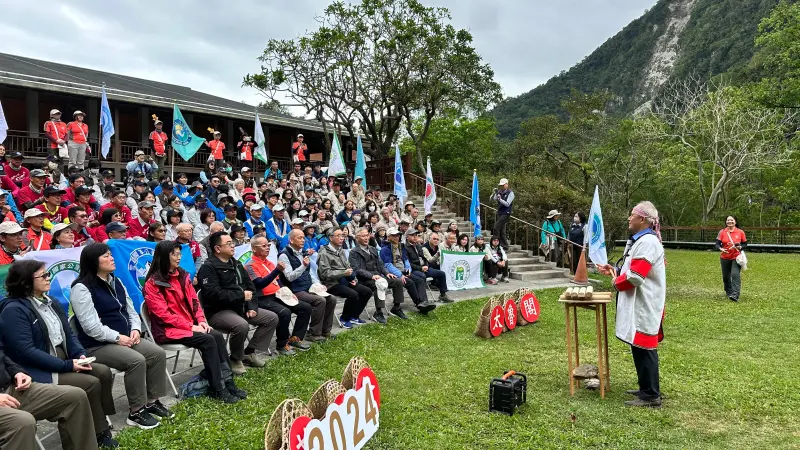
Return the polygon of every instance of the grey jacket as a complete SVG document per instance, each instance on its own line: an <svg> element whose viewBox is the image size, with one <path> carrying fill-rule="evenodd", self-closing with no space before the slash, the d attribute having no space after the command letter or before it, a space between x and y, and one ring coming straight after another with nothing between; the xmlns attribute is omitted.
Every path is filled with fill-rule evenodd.
<svg viewBox="0 0 800 450"><path fill-rule="evenodd" d="M346 270L351 268L350 264L342 248L334 249L332 245L328 244L319 249L318 273L321 283L327 286L331 286L337 284L341 278L346 276L345 274ZM355 273L351 276L355 277Z"/></svg>

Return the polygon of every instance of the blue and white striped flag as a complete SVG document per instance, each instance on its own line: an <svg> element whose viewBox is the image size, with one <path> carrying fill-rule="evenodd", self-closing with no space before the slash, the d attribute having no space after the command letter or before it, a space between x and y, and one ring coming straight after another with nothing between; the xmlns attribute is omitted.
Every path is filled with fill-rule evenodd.
<svg viewBox="0 0 800 450"><path fill-rule="evenodd" d="M111 111L109 107L105 87L104 85L102 88L102 96L100 112L100 124L102 137L101 142L101 153L104 159L106 159L110 150L111 142L111 138L115 133L114 124L113 126Z"/></svg>

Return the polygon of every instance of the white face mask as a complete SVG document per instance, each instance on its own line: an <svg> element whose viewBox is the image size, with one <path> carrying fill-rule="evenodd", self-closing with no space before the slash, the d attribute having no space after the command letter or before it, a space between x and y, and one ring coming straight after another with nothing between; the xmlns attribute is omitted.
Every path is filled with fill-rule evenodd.
<svg viewBox="0 0 800 450"><path fill-rule="evenodd" d="M361 220L361 216L359 215L354 215L352 220L357 222Z"/></svg>

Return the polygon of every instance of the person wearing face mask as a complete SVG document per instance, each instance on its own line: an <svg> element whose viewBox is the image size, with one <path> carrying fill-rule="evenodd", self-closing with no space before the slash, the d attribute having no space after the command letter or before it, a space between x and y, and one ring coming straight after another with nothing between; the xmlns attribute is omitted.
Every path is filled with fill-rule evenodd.
<svg viewBox="0 0 800 450"><path fill-rule="evenodd" d="M355 236L357 230L361 228L362 219L362 215L359 209L354 210L350 221L345 224L348 232L348 236Z"/></svg>

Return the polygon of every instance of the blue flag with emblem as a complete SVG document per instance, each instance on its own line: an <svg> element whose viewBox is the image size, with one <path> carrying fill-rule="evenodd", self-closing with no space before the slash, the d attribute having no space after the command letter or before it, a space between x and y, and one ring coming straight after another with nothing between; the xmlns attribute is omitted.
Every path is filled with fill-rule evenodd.
<svg viewBox="0 0 800 450"><path fill-rule="evenodd" d="M588 256L595 265L604 264L608 264L605 239L604 227L599 197L599 190L597 186L596 187L588 221L589 231L587 238L589 242Z"/></svg>
<svg viewBox="0 0 800 450"><path fill-rule="evenodd" d="M354 171L354 176L360 176L362 179L362 186L367 187L366 172L366 164L362 140L360 134L357 139L357 152L356 163Z"/></svg>
<svg viewBox="0 0 800 450"><path fill-rule="evenodd" d="M172 142L174 150L186 161L190 160L196 153L205 140L194 134L185 120L176 103L174 105L172 136Z"/></svg>
<svg viewBox="0 0 800 450"><path fill-rule="evenodd" d="M116 265L115 276L122 282L133 302L135 308L138 312L144 300L142 292L146 277L153 259L153 255L156 243L136 240L123 240L111 239L107 241ZM197 272L189 245L183 245L180 265L189 275L192 280Z"/></svg>
<svg viewBox="0 0 800 450"><path fill-rule="evenodd" d="M480 202L479 195L478 178L477 173L475 170L473 176L472 196L470 210L470 220L474 226L474 236L480 235L482 230L481 226L480 211Z"/></svg>
<svg viewBox="0 0 800 450"><path fill-rule="evenodd" d="M111 138L115 133L110 107L109 108L105 87L104 85L102 88L102 94L100 112L101 143L101 153L104 159L106 159L110 150L111 142Z"/></svg>
<svg viewBox="0 0 800 450"><path fill-rule="evenodd" d="M404 175L399 147L396 144L395 155L394 184L394 194L401 200L401 204L404 203L408 195L404 178Z"/></svg>

